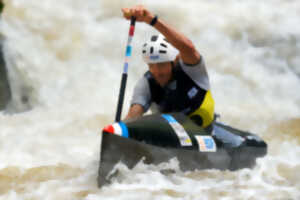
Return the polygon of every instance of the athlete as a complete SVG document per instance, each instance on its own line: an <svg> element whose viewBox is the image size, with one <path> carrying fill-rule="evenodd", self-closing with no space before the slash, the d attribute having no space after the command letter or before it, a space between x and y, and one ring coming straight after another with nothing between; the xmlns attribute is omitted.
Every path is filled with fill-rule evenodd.
<svg viewBox="0 0 300 200"><path fill-rule="evenodd" d="M136 21L147 23L157 30L160 34L152 36L142 47L142 53L143 59L147 64L149 69L137 83L135 87L129 111L125 119L142 116L150 107L153 112L157 111L161 113L178 112L182 112L188 116L199 125L203 127L207 127L213 122L214 116L214 101L210 91L210 85L208 76L203 58L189 39L162 20L156 15L154 15L142 5L138 5L130 8L123 8L122 11L125 18L129 20L132 16L136 17Z"/></svg>

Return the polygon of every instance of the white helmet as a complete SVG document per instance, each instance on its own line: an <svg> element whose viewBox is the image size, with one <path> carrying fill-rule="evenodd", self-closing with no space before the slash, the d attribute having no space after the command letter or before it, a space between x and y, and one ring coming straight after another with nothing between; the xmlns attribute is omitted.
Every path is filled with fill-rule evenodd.
<svg viewBox="0 0 300 200"><path fill-rule="evenodd" d="M150 40L146 42L143 46L142 51L143 60L147 63L155 63L170 62L174 61L179 52L179 51L168 42L166 40L163 35L153 35Z"/></svg>

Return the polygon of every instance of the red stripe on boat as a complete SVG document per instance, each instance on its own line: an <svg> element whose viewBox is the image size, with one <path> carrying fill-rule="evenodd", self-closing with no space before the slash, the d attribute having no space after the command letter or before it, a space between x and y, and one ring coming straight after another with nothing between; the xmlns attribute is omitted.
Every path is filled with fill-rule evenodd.
<svg viewBox="0 0 300 200"><path fill-rule="evenodd" d="M107 125L107 126L103 128L103 132L105 132L109 133L114 134L115 131L113 126L111 125Z"/></svg>

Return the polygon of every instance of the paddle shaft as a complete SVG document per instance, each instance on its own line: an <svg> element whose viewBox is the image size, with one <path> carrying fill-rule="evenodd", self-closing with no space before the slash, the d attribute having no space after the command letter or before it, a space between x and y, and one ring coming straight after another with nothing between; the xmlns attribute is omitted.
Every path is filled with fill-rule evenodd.
<svg viewBox="0 0 300 200"><path fill-rule="evenodd" d="M122 110L125 93L126 86L128 74L129 60L129 59L131 56L132 48L131 43L134 35L135 25L136 18L135 17L131 17L131 21L130 26L128 40L126 49L126 53L124 67L121 82L119 93L118 103L117 110L115 118L115 121L118 122L120 121Z"/></svg>

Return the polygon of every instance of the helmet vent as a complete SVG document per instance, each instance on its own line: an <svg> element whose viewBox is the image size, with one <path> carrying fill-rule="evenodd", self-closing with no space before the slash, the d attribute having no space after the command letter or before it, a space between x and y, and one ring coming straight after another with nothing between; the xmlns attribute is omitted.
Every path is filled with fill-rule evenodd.
<svg viewBox="0 0 300 200"><path fill-rule="evenodd" d="M166 54L168 52L164 50L159 50L159 54L160 53Z"/></svg>
<svg viewBox="0 0 300 200"><path fill-rule="evenodd" d="M151 41L155 42L156 40L157 42L158 36L157 35L153 35L151 38Z"/></svg>
<svg viewBox="0 0 300 200"><path fill-rule="evenodd" d="M146 50L144 50L141 52L145 54L146 52Z"/></svg>
<svg viewBox="0 0 300 200"><path fill-rule="evenodd" d="M154 48L152 46L150 49L150 54L153 54Z"/></svg>
<svg viewBox="0 0 300 200"><path fill-rule="evenodd" d="M166 48L167 48L167 45L166 44L160 43L160 45Z"/></svg>

